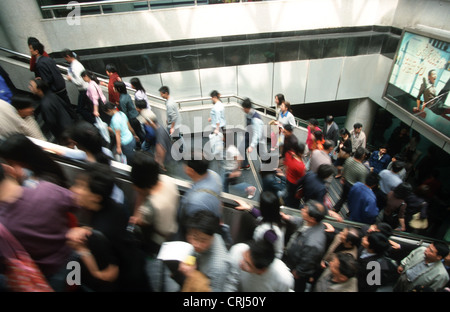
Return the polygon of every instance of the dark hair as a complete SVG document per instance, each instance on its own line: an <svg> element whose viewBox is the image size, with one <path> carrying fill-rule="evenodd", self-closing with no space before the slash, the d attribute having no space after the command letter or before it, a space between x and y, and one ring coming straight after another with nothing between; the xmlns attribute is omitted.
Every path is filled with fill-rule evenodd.
<svg viewBox="0 0 450 312"><path fill-rule="evenodd" d="M113 73L117 73L117 69L116 69L115 65L111 64L107 64L105 68L106 71Z"/></svg>
<svg viewBox="0 0 450 312"><path fill-rule="evenodd" d="M339 131L339 135L341 136L346 135L350 135L350 132L345 128L341 128Z"/></svg>
<svg viewBox="0 0 450 312"><path fill-rule="evenodd" d="M317 120L318 119L312 118L311 117L308 121L309 123L315 126L318 126L319 124Z"/></svg>
<svg viewBox="0 0 450 312"><path fill-rule="evenodd" d="M34 175L42 179L67 188L67 179L61 167L39 146L34 143L24 135L20 133L16 133L9 136L3 141L0 144L0 156L8 162L17 162L21 166L30 170L34 173Z"/></svg>
<svg viewBox="0 0 450 312"><path fill-rule="evenodd" d="M77 147L81 150L87 151L93 154L95 158L96 162L101 163L108 165L110 164L111 158L104 154L102 147L105 143L97 127L87 121L81 120L73 124L68 130L68 134L71 139L76 142Z"/></svg>
<svg viewBox="0 0 450 312"><path fill-rule="evenodd" d="M275 250L273 244L264 240L259 240L253 241L248 242L250 255L254 266L258 269L264 269L270 266L273 261L274 261L275 257Z"/></svg>
<svg viewBox="0 0 450 312"><path fill-rule="evenodd" d="M289 101L285 101L283 102L285 106L287 108L287 112L288 111L292 113L292 110L291 105Z"/></svg>
<svg viewBox="0 0 450 312"><path fill-rule="evenodd" d="M165 93L170 94L169 88L167 86L164 86L160 87L158 91L165 94Z"/></svg>
<svg viewBox="0 0 450 312"><path fill-rule="evenodd" d="M323 132L319 130L316 131L315 130L313 134L315 138L315 139L319 141L323 139Z"/></svg>
<svg viewBox="0 0 450 312"><path fill-rule="evenodd" d="M33 50L37 50L39 54L39 55L43 55L44 49L44 48L43 44L38 41L33 41L28 45L31 46Z"/></svg>
<svg viewBox="0 0 450 312"><path fill-rule="evenodd" d="M351 243L352 246L358 247L361 245L362 235L361 230L358 228L351 226L347 226L348 232L346 239L346 243L347 242Z"/></svg>
<svg viewBox="0 0 450 312"><path fill-rule="evenodd" d="M308 207L308 215L316 220L317 223L321 222L325 217L327 214L323 205L317 201L313 200L309 200L305 203L305 207Z"/></svg>
<svg viewBox="0 0 450 312"><path fill-rule="evenodd" d="M151 155L143 151L136 151L133 158L133 162L130 175L131 180L134 185L139 188L151 188L158 183L160 170L159 165Z"/></svg>
<svg viewBox="0 0 450 312"><path fill-rule="evenodd" d="M365 179L365 184L370 187L378 186L380 178L378 174L375 172L369 172Z"/></svg>
<svg viewBox="0 0 450 312"><path fill-rule="evenodd" d="M379 231L380 232L385 235L385 236L389 238L392 234L393 233L393 229L392 229L391 225L385 222L380 222L376 224L376 225Z"/></svg>
<svg viewBox="0 0 450 312"><path fill-rule="evenodd" d="M413 189L412 185L406 182L402 182L393 189L393 194L396 198L405 200L413 191Z"/></svg>
<svg viewBox="0 0 450 312"><path fill-rule="evenodd" d="M69 49L64 49L62 53L63 58L68 56L73 58L77 58L75 59L79 60L79 58L77 54Z"/></svg>
<svg viewBox="0 0 450 312"><path fill-rule="evenodd" d="M323 142L323 147L325 151L331 148L334 148L335 146L335 145L334 141L330 140L325 140L324 144Z"/></svg>
<svg viewBox="0 0 450 312"><path fill-rule="evenodd" d="M111 110L115 110L116 109L116 105L108 101L104 104L103 109L104 110L102 111L107 112Z"/></svg>
<svg viewBox="0 0 450 312"><path fill-rule="evenodd" d="M333 165L329 164L322 164L318 167L317 172L317 177L318 175L319 179L324 180L333 175L334 175L335 171L335 167Z"/></svg>
<svg viewBox="0 0 450 312"><path fill-rule="evenodd" d="M285 130L289 132L293 132L293 126L291 124L287 124L283 126Z"/></svg>
<svg viewBox="0 0 450 312"><path fill-rule="evenodd" d="M325 120L326 120L327 123L330 123L334 121L334 117L331 115L327 115Z"/></svg>
<svg viewBox="0 0 450 312"><path fill-rule="evenodd" d="M32 80L36 83L36 87L42 91L43 93L47 93L50 89L50 88L49 84L42 79L34 79Z"/></svg>
<svg viewBox="0 0 450 312"><path fill-rule="evenodd" d="M403 169L405 165L404 162L400 161L395 161L392 166L392 170L394 173L398 173L399 172Z"/></svg>
<svg viewBox="0 0 450 312"><path fill-rule="evenodd" d="M32 98L26 95L18 94L16 94L12 96L11 101L11 105L17 110L25 109L27 108L34 107L34 103Z"/></svg>
<svg viewBox="0 0 450 312"><path fill-rule="evenodd" d="M203 209L197 211L191 216L186 219L185 226L187 230L191 229L195 229L201 231L201 232L211 236L218 232L220 225L220 221L219 217L210 210Z"/></svg>
<svg viewBox="0 0 450 312"><path fill-rule="evenodd" d="M143 90L141 91L145 92L145 90L142 85L140 79L136 77L135 77L130 80L130 84L137 90Z"/></svg>
<svg viewBox="0 0 450 312"><path fill-rule="evenodd" d="M390 245L387 236L380 232L371 232L367 234L368 244L369 242L369 248L374 251L377 255L381 255L383 254L389 249Z"/></svg>
<svg viewBox="0 0 450 312"><path fill-rule="evenodd" d="M303 155L305 151L306 147L306 145L304 143L300 142L297 144L293 144L291 148L292 152L293 150L295 154L299 155Z"/></svg>
<svg viewBox="0 0 450 312"><path fill-rule="evenodd" d="M39 43L40 42L37 38L33 37L28 37L27 42L28 45L33 45L31 44L35 42Z"/></svg>
<svg viewBox="0 0 450 312"><path fill-rule="evenodd" d="M117 91L118 93L123 94L127 94L127 88L124 82L120 81L115 81L114 83L114 87Z"/></svg>
<svg viewBox="0 0 450 312"><path fill-rule="evenodd" d="M339 261L339 272L343 275L349 278L355 277L357 275L359 268L358 264L354 257L350 254L346 253L336 253L335 255Z"/></svg>
<svg viewBox="0 0 450 312"><path fill-rule="evenodd" d="M96 75L92 72L88 70L85 70L81 72L80 76L83 77L87 76L92 80L94 80L98 85L99 83L99 81Z"/></svg>
<svg viewBox="0 0 450 312"><path fill-rule="evenodd" d="M252 103L250 99L249 98L245 98L242 103L243 104L241 104L243 108L248 108L248 109L252 108Z"/></svg>
<svg viewBox="0 0 450 312"><path fill-rule="evenodd" d="M358 129L363 127L364 126L360 123L358 122L354 124L353 127L354 129Z"/></svg>
<svg viewBox="0 0 450 312"><path fill-rule="evenodd" d="M110 166L102 164L96 163L88 163L85 169L79 176L81 178L86 177L89 188L91 192L102 197L102 203L109 200L113 190L115 181L115 177L113 172L110 167Z"/></svg>
<svg viewBox="0 0 450 312"><path fill-rule="evenodd" d="M276 225L281 225L280 204L279 199L273 192L267 191L263 191L260 195L260 207L259 207L262 217L263 222L272 222L278 224Z"/></svg>
<svg viewBox="0 0 450 312"><path fill-rule="evenodd" d="M357 148L354 155L354 158L359 160L363 160L368 153L368 150L365 148L361 146Z"/></svg>
<svg viewBox="0 0 450 312"><path fill-rule="evenodd" d="M284 94L278 93L280 94L276 94L275 97L278 98L279 104L280 105L285 102L285 99Z"/></svg>
<svg viewBox="0 0 450 312"><path fill-rule="evenodd" d="M437 255L443 257L441 258L445 258L449 253L450 252L449 247L448 245L442 242L436 241L434 241L433 244L437 250Z"/></svg>
<svg viewBox="0 0 450 312"><path fill-rule="evenodd" d="M147 102L144 100L135 100L135 104L136 108L142 109L146 109L147 107Z"/></svg>
<svg viewBox="0 0 450 312"><path fill-rule="evenodd" d="M209 162L205 157L205 156L202 151L192 151L189 159L185 159L185 164L189 167L193 169L197 174L202 175L206 173L209 167Z"/></svg>
<svg viewBox="0 0 450 312"><path fill-rule="evenodd" d="M212 92L211 90L210 97L215 97L219 98L220 95L218 91L217 90L213 90Z"/></svg>

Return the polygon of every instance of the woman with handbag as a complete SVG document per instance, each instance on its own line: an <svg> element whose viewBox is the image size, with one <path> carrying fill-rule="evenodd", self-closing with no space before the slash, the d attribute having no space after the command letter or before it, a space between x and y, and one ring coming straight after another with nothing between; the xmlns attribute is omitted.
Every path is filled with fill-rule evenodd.
<svg viewBox="0 0 450 312"><path fill-rule="evenodd" d="M92 107L91 108L93 117L100 117L105 123L109 124L111 118L103 112L102 107L106 102L106 98L101 89L97 78L92 72L84 71L80 74L84 81L88 83L87 91L86 94L91 102Z"/></svg>
<svg viewBox="0 0 450 312"><path fill-rule="evenodd" d="M290 150L286 151L285 156L284 164L286 168L287 192L284 201L286 206L293 208L300 209L300 199L296 198L297 183L306 173L306 166L303 160L303 154L305 150L305 144L301 143L293 146Z"/></svg>
<svg viewBox="0 0 450 312"><path fill-rule="evenodd" d="M346 159L350 157L352 150L352 145L350 137L350 133L346 128L342 128L339 132L341 138L338 143L336 147L335 153L337 154L337 158L334 163L334 166L338 169L338 174L334 177L336 178L340 178L343 167L343 165Z"/></svg>

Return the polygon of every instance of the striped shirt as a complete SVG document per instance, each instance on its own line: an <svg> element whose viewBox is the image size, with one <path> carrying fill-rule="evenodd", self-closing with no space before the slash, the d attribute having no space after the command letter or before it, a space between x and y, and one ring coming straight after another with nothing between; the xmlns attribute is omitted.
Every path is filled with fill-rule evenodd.
<svg viewBox="0 0 450 312"><path fill-rule="evenodd" d="M349 157L345 162L344 164L343 171L343 175L346 181L352 185L356 183L356 182L360 182L365 183L366 176L367 176L369 172L365 165L358 161L353 157Z"/></svg>

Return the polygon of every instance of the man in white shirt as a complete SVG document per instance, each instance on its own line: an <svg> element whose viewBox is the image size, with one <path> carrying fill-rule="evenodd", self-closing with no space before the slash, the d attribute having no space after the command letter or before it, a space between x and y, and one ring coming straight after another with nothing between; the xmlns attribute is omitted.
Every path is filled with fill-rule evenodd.
<svg viewBox="0 0 450 312"><path fill-rule="evenodd" d="M167 125L167 128L170 135L174 144L174 145L178 147L179 153L183 153L184 144L184 140L181 131L180 133L180 128L182 119L178 109L177 103L173 99L170 94L170 89L166 86L162 86L159 90L161 97L166 100Z"/></svg>
<svg viewBox="0 0 450 312"><path fill-rule="evenodd" d="M211 122L212 132L216 134L220 132L221 131L224 135L226 123L224 112L224 106L220 99L220 94L215 90L210 93L212 101L214 105L210 113L210 117L207 121Z"/></svg>
<svg viewBox="0 0 450 312"><path fill-rule="evenodd" d="M358 147L362 147L365 148L366 146L366 136L364 132L363 130L362 132L363 125L360 123L355 123L353 127L353 130L350 131L350 135L352 146L352 153L354 153Z"/></svg>
<svg viewBox="0 0 450 312"><path fill-rule="evenodd" d="M230 273L228 275L224 290L228 292L292 292L294 288L294 277L284 262L275 257L274 249L272 244L265 240L252 241L248 244L244 243L239 243L233 246L230 250Z"/></svg>

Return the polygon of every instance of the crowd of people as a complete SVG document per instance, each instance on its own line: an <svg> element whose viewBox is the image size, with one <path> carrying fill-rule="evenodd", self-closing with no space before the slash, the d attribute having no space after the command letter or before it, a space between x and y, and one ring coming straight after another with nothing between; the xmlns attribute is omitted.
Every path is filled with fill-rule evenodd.
<svg viewBox="0 0 450 312"><path fill-rule="evenodd" d="M168 86L161 86L158 90L166 105L166 122L158 120L139 78L124 82L114 65L108 64L105 69L110 82L100 82L96 76L84 67L74 51L66 50L62 54L68 65L68 74L63 76L38 39L28 38L31 56L30 69L36 76L28 85L32 96L17 93L13 86L8 86L7 98L0 100L1 121L0 130L0 291L38 290L42 284L57 292L153 291L272 292L298 292L449 291L449 245L438 238L427 246L415 248L398 262L391 256L403 247L390 239L395 230L432 236L448 225L441 216L446 213L445 202L439 199L441 188L437 171L427 172L427 163L414 165L416 143L403 125L386 143L375 150L369 150L363 125L357 121L351 129L339 128L331 115L326 116L323 128L315 117L308 120L306 141L302 143L295 134L296 122L290 104L281 93L275 96L276 118L267 125L248 97L240 103L247 128L241 147L236 145L232 129L227 126L225 108L216 89L210 93L212 104L209 118L211 151L220 162L219 170L213 170L205 151L188 150L181 131L182 117ZM234 209L252 214L256 223L252 235L244 242L234 242L228 225L224 223L222 192L229 192L232 187L243 195ZM36 266L34 271L41 274L40 282L19 287L21 283L10 254L11 235L21 245ZM84 169L71 181L50 154L35 143L34 139L50 142L66 147L49 151L83 162ZM187 241L194 249L188 258L175 261L162 261L157 256L166 242ZM113 159L129 165L133 196L128 198L118 184L111 166ZM184 172L192 185L182 194L170 176L170 167L176 159L181 159ZM262 190L246 182L243 176L254 160L259 163ZM76 86L79 92L76 106L68 98L64 77ZM339 199L334 203L329 194L329 187L335 178L341 185ZM349 220L362 225L336 228L326 221L327 216L338 222ZM68 263L80 264L80 276L70 283L68 276L74 276ZM298 216L283 212L283 206L298 210ZM253 206L249 200L257 196L258 206ZM108 88L108 96L103 95L102 85ZM135 90L134 99L129 94L129 88Z"/></svg>

